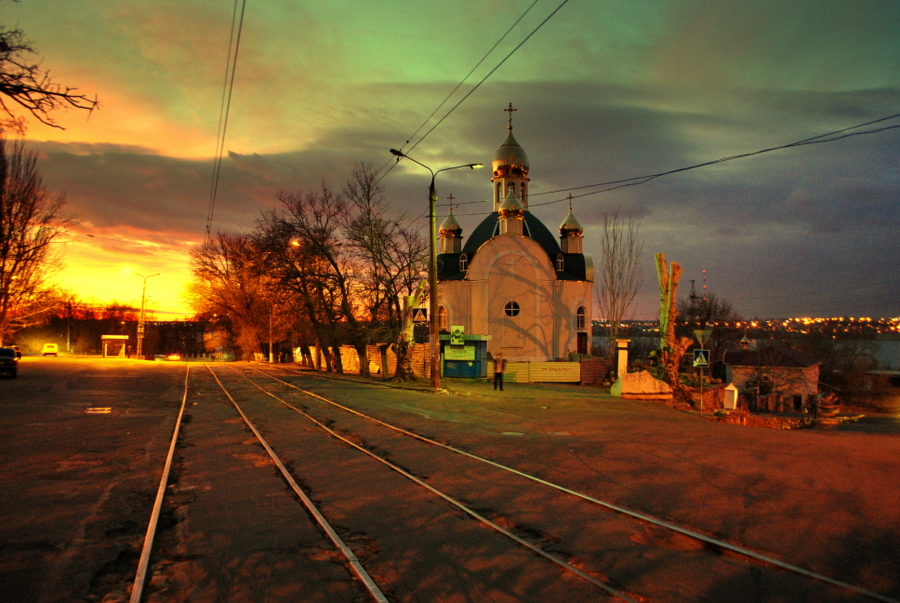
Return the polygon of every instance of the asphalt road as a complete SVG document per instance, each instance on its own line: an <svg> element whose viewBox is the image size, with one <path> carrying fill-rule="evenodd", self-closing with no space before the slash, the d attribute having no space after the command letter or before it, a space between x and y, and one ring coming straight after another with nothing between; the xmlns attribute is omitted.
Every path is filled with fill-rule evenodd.
<svg viewBox="0 0 900 603"><path fill-rule="evenodd" d="M107 585L120 582L123 575L134 575L137 559L133 551L134 540L143 534L155 494L183 392L185 366L115 359L97 360L75 360L62 357L24 357L20 363L18 379L0 379L0 601L14 603L99 600Z"/></svg>
<svg viewBox="0 0 900 603"><path fill-rule="evenodd" d="M350 380L324 379L296 373L291 380L384 420L619 505L656 516L900 600L900 482L896 479L900 453L895 417L876 417L836 428L784 431L721 424L651 402L624 401L601 395L593 388L510 384L502 394L491 391L490 385L450 381L446 395L381 387ZM186 365L109 359L24 358L18 380L0 378L0 602L118 601L137 564L137 553L181 398ZM179 494L192 497L222 474L201 469L212 458L234 457L196 447L185 449ZM228 418L211 415L206 441L223 446L235 436L216 431ZM704 600L730 600L735 584L706 585ZM231 510L218 523L234 522L246 508L236 499L213 511ZM305 600L287 589L283 598L241 594L241 600ZM758 601L795 600L789 592L759 592ZM161 544L174 548L186 544L170 532ZM632 533L636 545L642 538L660 541L660 535ZM188 427L192 435L202 434L200 423ZM685 546L679 539L671 539L673 551ZM193 519L197 524L200 506L193 503ZM241 571L252 578L253 563ZM261 531L261 540L280 537ZM252 467L255 456L243 458ZM556 511L535 509L537 515ZM205 521L215 526L215 514Z"/></svg>

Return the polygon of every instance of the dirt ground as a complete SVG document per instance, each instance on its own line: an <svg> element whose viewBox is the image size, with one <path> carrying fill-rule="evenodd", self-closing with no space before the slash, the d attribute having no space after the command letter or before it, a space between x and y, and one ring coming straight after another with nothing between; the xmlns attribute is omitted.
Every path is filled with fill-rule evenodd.
<svg viewBox="0 0 900 603"><path fill-rule="evenodd" d="M422 383L404 388L360 387L355 378L326 379L293 372L299 384L374 416L615 504L674 522L900 600L900 479L900 418L885 413L833 427L789 431L727 425L655 402L618 400L586 386L507 384L505 392L494 392L489 384L448 379L445 393L433 393ZM0 602L124 601L181 392L184 364L30 359L18 379L0 382L0 487ZM198 504L215 484L239 483L268 463L247 438L224 429L231 423L223 408L213 408L202 425L199 414L187 427L192 436L204 435L181 454L182 460L213 465L181 465L171 526L149 588L154 601L166 601L166 589L175 589L195 601L363 600L316 531L303 526L303 512L275 506L284 486L272 472L271 490L237 489L234 497ZM495 571L499 586L494 601L592 601L578 594L532 598L541 584L534 577L502 567L505 555L476 556L463 572ZM198 573L197 552L222 537L229 523L258 526L233 546L256 552L239 558L210 559ZM455 569L420 562L416 579L396 600L416 601ZM363 525L384 525L384 542L397 541L377 504L358 504L351 514ZM626 535L634 546L662 542L675 553L690 544L645 528ZM735 600L736 582L709 582L700 600ZM522 506L536 519L554 512L567 517L563 506L548 508L526 491ZM662 589L646 558L646 571L629 574L632 584ZM667 569L673 588L697 571L696 566ZM477 593L438 591L444 601L481 601ZM793 601L789 588L742 600ZM264 522L253 516L261 499L281 519ZM427 525L411 514L410 526L451 525L454 518L440 515ZM293 587L274 588L278 575L304 575ZM335 599L313 597L317 583L327 584ZM324 482L317 494L325 500L333 482ZM330 458L319 455L326 479ZM372 471L361 465L354 476L365 477ZM605 543L594 543L600 554L610 554ZM364 551L378 542L358 539ZM273 434L279 415L269 410ZM297 556L307 557L309 566L301 569ZM453 544L462 552L466 537Z"/></svg>

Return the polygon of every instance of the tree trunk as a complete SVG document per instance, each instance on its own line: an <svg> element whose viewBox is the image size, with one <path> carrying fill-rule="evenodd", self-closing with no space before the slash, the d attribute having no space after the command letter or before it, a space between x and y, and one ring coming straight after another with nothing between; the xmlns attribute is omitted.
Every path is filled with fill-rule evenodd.
<svg viewBox="0 0 900 603"><path fill-rule="evenodd" d="M383 344L378 346L380 351L382 371L382 380L387 380L390 378L389 365L388 355L387 353L389 348L389 344Z"/></svg>
<svg viewBox="0 0 900 603"><path fill-rule="evenodd" d="M412 369L412 355L415 344L414 339L414 324L412 318L413 309L420 304L424 296L425 282L421 280L415 295L403 297L404 301L402 328L394 348L397 358L397 368L395 373L394 380L399 382L406 381L414 381L416 377Z"/></svg>
<svg viewBox="0 0 900 603"><path fill-rule="evenodd" d="M333 360L333 364L336 374L343 374L343 367L340 349L340 345L332 345Z"/></svg>
<svg viewBox="0 0 900 603"><path fill-rule="evenodd" d="M357 352L359 363L359 372L362 377L370 377L369 364L367 354L367 345L364 343L354 345Z"/></svg>
<svg viewBox="0 0 900 603"><path fill-rule="evenodd" d="M678 379L678 371L681 359L685 351L691 345L691 339L684 337L676 341L675 332L675 319L677 315L676 303L677 299L677 289L681 273L681 268L679 264L672 262L668 271L666 267L665 255L659 252L655 257L660 289L660 307L659 312L660 334L660 365L661 377L677 394L683 391Z"/></svg>

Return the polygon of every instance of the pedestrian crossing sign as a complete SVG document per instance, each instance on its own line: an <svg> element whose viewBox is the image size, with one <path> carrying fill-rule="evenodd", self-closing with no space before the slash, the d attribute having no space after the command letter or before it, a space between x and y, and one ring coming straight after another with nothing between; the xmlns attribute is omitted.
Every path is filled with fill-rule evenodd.
<svg viewBox="0 0 900 603"><path fill-rule="evenodd" d="M695 349L693 352L694 356L693 365L696 368L709 368L709 349Z"/></svg>
<svg viewBox="0 0 900 603"><path fill-rule="evenodd" d="M413 308L412 319L414 323L419 324L428 322L427 308Z"/></svg>

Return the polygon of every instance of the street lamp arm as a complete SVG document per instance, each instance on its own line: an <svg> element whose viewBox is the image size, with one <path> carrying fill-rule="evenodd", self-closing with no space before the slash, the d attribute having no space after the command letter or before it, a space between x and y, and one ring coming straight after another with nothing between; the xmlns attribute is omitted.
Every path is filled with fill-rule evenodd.
<svg viewBox="0 0 900 603"><path fill-rule="evenodd" d="M435 175L441 172L451 170L466 168L474 169L483 167L484 163L470 163L472 164L467 164L451 167L443 168L436 171Z"/></svg>
<svg viewBox="0 0 900 603"><path fill-rule="evenodd" d="M391 153L399 158L406 158L423 167L429 171L432 175L432 179L434 179L438 173L445 171L466 168L474 169L483 167L484 163L473 163L450 167L442 168L436 171L434 171L428 166L424 164L396 149L390 149Z"/></svg>
<svg viewBox="0 0 900 603"><path fill-rule="evenodd" d="M429 191L429 218L430 226L429 249L430 260L429 265L429 345L431 349L431 383L434 388L439 389L441 381L440 371L439 328L437 315L439 310L438 304L437 260L435 243L436 235L435 207L437 200L435 185L436 175L440 172L464 168L473 169L483 167L483 163L475 163L443 168L436 171L396 149L390 149L391 153L399 158L404 157L425 168L430 172L431 176Z"/></svg>

